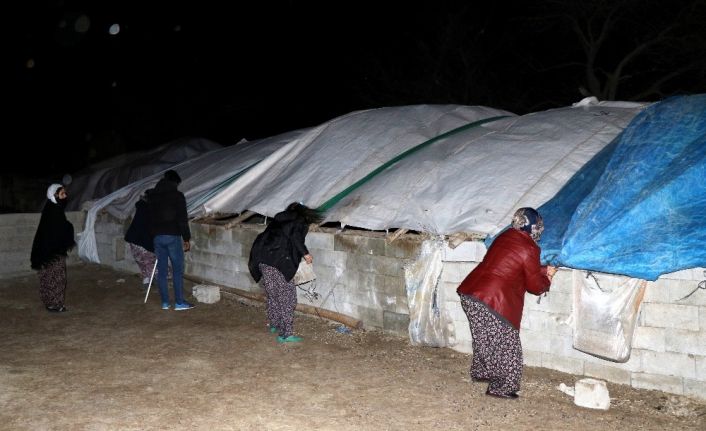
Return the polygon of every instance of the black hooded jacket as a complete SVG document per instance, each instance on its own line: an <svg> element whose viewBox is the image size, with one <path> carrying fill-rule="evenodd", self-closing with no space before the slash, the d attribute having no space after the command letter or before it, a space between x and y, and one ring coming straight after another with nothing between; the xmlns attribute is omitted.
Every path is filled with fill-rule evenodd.
<svg viewBox="0 0 706 431"><path fill-rule="evenodd" d="M74 233L73 225L68 221L65 214L63 205L47 200L43 209L38 227L33 242L31 254L31 267L37 270L41 269L46 265L60 256L66 256L68 251L75 246Z"/></svg>
<svg viewBox="0 0 706 431"><path fill-rule="evenodd" d="M178 190L176 182L166 179L161 179L149 195L149 204L150 232L152 236L163 235L168 235L181 236L184 241L189 241L191 237L186 206L186 201L183 193Z"/></svg>
<svg viewBox="0 0 706 431"><path fill-rule="evenodd" d="M265 230L257 236L252 246L248 263L250 272L257 283L262 276L258 265L262 263L277 269L283 274L286 280L290 280L294 277L303 256L309 253L305 244L305 240L309 227L306 221L294 211L284 211L275 215L274 220L267 226Z"/></svg>

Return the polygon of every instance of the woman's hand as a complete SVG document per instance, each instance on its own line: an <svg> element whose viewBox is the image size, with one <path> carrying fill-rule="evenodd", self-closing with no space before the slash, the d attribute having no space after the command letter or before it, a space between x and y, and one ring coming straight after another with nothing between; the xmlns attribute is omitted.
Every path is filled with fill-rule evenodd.
<svg viewBox="0 0 706 431"><path fill-rule="evenodd" d="M549 265L547 267L547 275L550 279L551 280L557 271L557 269L555 266Z"/></svg>
<svg viewBox="0 0 706 431"><path fill-rule="evenodd" d="M307 264L312 264L313 260L313 256L311 254L307 254L303 256L303 257Z"/></svg>

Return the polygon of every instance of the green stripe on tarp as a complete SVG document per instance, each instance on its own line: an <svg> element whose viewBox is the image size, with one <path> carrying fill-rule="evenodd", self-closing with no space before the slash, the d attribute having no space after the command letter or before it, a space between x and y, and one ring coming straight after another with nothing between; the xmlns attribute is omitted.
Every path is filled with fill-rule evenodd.
<svg viewBox="0 0 706 431"><path fill-rule="evenodd" d="M416 146L405 151L377 168L365 176L331 198L317 208L321 212L326 212L346 196L356 189L387 168L404 158L439 140L443 139L447 137L484 124L491 122L508 116L495 116L470 123L444 133L428 140Z"/></svg>

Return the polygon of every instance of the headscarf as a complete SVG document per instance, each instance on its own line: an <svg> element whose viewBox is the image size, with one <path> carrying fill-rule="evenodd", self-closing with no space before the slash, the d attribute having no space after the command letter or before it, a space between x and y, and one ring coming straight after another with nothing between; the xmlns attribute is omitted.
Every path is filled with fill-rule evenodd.
<svg viewBox="0 0 706 431"><path fill-rule="evenodd" d="M56 198L55 196L57 191L65 186L62 186L64 185L58 183L54 183L49 186L47 190L47 197L52 203L57 204Z"/></svg>
<svg viewBox="0 0 706 431"><path fill-rule="evenodd" d="M541 236L544 229L543 221L541 216L535 209L528 207L524 207L518 209L515 213L512 220L512 228L526 232L527 232L536 243Z"/></svg>

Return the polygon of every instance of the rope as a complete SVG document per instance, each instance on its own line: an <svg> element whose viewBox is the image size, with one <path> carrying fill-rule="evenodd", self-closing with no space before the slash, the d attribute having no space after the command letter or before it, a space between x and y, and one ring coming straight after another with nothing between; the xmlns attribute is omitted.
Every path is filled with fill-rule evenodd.
<svg viewBox="0 0 706 431"><path fill-rule="evenodd" d="M677 300L677 301L681 301L689 297L694 294L697 290L702 289L706 290L706 280L703 280L696 285L698 286L687 295L682 298Z"/></svg>

